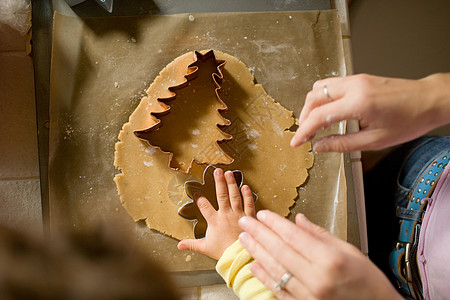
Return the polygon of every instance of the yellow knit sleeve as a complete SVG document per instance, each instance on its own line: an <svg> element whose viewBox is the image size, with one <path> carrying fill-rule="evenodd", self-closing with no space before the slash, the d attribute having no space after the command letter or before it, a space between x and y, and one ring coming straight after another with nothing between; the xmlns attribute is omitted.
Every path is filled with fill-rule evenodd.
<svg viewBox="0 0 450 300"><path fill-rule="evenodd" d="M259 300L273 299L277 299L274 294L261 283L258 279L254 277L249 268L251 263L255 261L251 256L241 245L239 241L236 241L224 251L216 266L217 271L227 283L228 287L232 288L236 295L242 300L253 299Z"/></svg>

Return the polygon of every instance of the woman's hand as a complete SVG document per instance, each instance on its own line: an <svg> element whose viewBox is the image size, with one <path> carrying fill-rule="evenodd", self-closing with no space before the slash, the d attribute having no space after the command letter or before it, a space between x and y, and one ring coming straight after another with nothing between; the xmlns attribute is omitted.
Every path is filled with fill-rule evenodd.
<svg viewBox="0 0 450 300"><path fill-rule="evenodd" d="M204 254L218 260L226 249L237 240L241 230L238 224L238 220L244 216L255 217L255 206L253 196L249 186L243 185L240 192L232 172L228 171L224 173L223 170L218 168L214 171L214 175L216 190L216 195L219 208L217 212L206 197L200 196L196 201L200 211L207 222L208 225L205 238L201 239L188 239L180 241L178 245L178 250L188 250Z"/></svg>
<svg viewBox="0 0 450 300"><path fill-rule="evenodd" d="M260 222L253 218L247 217L242 218L239 223L244 231L240 236L240 242L258 262L249 267L253 274L280 299L402 299L382 272L365 256L353 246L337 238L322 228L312 223L302 214L296 215L296 224L270 211L260 211L257 215ZM284 289L278 290L274 286L287 271L293 275L287 282Z"/></svg>
<svg viewBox="0 0 450 300"><path fill-rule="evenodd" d="M299 120L299 127L291 142L294 147L312 139L318 130L344 120L359 120L361 131L344 135L334 135L323 138L315 142L314 150L320 152L332 151L341 152L348 152L358 150L377 150L409 141L450 122L450 74L437 74L418 80L411 80L380 77L363 74L340 78L329 78L317 81L307 96Z"/></svg>

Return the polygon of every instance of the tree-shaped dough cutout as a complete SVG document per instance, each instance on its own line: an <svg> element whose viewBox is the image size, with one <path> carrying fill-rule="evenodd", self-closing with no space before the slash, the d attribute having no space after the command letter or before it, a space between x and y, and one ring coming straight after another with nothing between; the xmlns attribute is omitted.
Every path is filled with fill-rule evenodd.
<svg viewBox="0 0 450 300"><path fill-rule="evenodd" d="M220 143L231 140L232 136L222 131L222 127L230 125L230 121L224 118L222 114L227 108L226 104L219 97L220 84L223 78L222 70L226 61L216 59L212 49L204 54L195 51L196 60L188 66L187 75L183 76L187 80L180 85L169 87L169 91L173 93L170 97L157 99L165 111L150 113L151 117L155 119L156 124L144 130L133 131L138 138L146 141L152 146L164 152L169 154L169 167L173 169L188 173L194 160L199 163L210 164L230 164L234 160L220 147Z"/></svg>

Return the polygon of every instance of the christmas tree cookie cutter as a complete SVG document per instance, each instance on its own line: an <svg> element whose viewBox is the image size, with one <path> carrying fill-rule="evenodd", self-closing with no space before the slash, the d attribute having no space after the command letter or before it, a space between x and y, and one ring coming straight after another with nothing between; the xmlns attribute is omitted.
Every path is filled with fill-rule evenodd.
<svg viewBox="0 0 450 300"><path fill-rule="evenodd" d="M147 142L151 146L158 149L169 155L169 168L188 173L194 160L201 164L230 164L235 160L230 156L221 148L220 144L232 139L231 135L221 130L232 123L221 114L229 108L219 96L220 84L223 79L223 75L222 71L225 64L225 60L217 60L213 50L211 50L203 54L195 50L195 61L188 66L188 74L183 76L186 80L182 83L168 88L173 95L166 98L157 98L158 102L164 110L160 112L151 112L150 115L156 123L147 129L134 131L134 134L140 139ZM172 113L172 107L168 104L173 101L174 105L186 105L186 101L193 101L188 104L191 105L205 106L198 95L199 91L196 94L195 84L205 84L213 90L204 93L209 93L207 101L211 101L212 94L217 102L212 106L216 113L213 134L204 134L204 141L211 141L207 144L210 149L209 153L204 149L193 150L187 147L173 145L177 141L172 141L174 134L180 134L180 140L187 140L194 135L199 136L200 129L195 129L182 136L179 132L187 129L182 128L173 134L162 135L165 132L163 128L164 122L168 115ZM181 152L180 148L190 150L197 154L198 158L194 155L188 160L179 162L175 156L174 148ZM186 98L183 103L176 103L177 93L180 93L183 88L188 95L182 94ZM209 83L199 83L200 78L208 80L212 79L212 85ZM186 118L191 118L192 111L185 111ZM192 148L199 148L198 144L191 143ZM204 86L200 86L200 90L205 90ZM208 69L211 74L200 72L208 72ZM191 90L191 94L187 93Z"/></svg>
<svg viewBox="0 0 450 300"><path fill-rule="evenodd" d="M207 199L216 210L218 210L218 204L216 196L214 177L214 172L216 168L212 165L208 165L203 173L203 183L195 180L187 180L184 185L185 192L192 201L187 202L178 209L179 216L189 221L193 221L193 226L194 238L199 239L204 238L207 230L207 223L200 211L196 203L195 195L199 193ZM243 184L243 173L239 170L232 170L236 183L240 189ZM256 203L258 196L252 192L253 198Z"/></svg>

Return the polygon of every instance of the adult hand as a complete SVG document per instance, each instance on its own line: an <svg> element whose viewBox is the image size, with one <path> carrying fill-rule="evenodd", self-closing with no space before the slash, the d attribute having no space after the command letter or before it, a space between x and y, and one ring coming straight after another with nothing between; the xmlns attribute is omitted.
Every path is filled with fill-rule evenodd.
<svg viewBox="0 0 450 300"><path fill-rule="evenodd" d="M240 236L241 243L258 262L253 264L250 268L253 274L280 299L402 299L382 272L365 256L353 246L337 238L322 228L308 221L304 215L300 214L296 215L296 224L270 211L260 211L257 215L260 222L253 218L247 217L242 218L239 223L244 231ZM287 271L293 275L287 282L284 289L278 290L274 286Z"/></svg>
<svg viewBox="0 0 450 300"><path fill-rule="evenodd" d="M435 74L419 80L395 79L362 74L339 78L329 78L317 81L307 95L303 109L299 118L299 127L291 142L294 147L312 139L319 129L326 128L334 123L345 120L358 120L361 128L359 132L342 135L334 135L323 138L315 142L314 150L320 152L330 151L345 152L360 150L376 150L409 141L450 122L450 74Z"/></svg>
<svg viewBox="0 0 450 300"><path fill-rule="evenodd" d="M179 250L188 250L204 254L218 260L226 249L237 240L241 230L238 224L238 220L244 216L255 216L255 206L253 196L249 187L245 185L241 187L242 197L232 172L228 171L224 173L223 170L218 168L214 172L214 177L216 189L216 195L219 208L217 212L206 197L200 196L196 201L200 211L207 222L208 225L205 238L201 239L186 239L179 242L178 247Z"/></svg>

